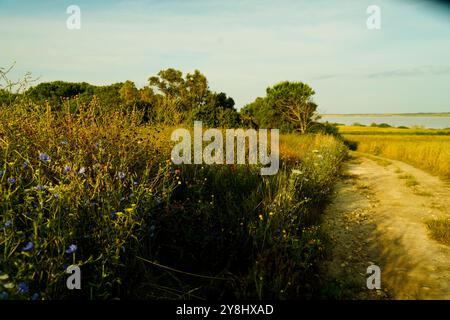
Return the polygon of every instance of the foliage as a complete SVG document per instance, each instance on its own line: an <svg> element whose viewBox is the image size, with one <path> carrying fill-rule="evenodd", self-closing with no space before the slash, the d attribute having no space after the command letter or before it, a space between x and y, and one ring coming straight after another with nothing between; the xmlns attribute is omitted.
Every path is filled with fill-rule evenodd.
<svg viewBox="0 0 450 320"><path fill-rule="evenodd" d="M266 89L266 97L263 98L259 97L252 103L245 106L241 111L243 120L247 123L254 124L259 127L278 128L283 132L288 132L297 131L301 133L306 133L311 131L315 125L319 126L317 122L320 118L316 112L317 106L311 98L314 94L314 90L304 83L300 82L292 82L286 81L277 84Z"/></svg>
<svg viewBox="0 0 450 320"><path fill-rule="evenodd" d="M198 107L193 111L192 120L198 120L202 121L205 126L215 128L225 127L232 128L239 127L241 124L239 113L234 109L234 101L231 97L227 97L226 93L220 93L218 94L210 94L209 100L206 105Z"/></svg>
<svg viewBox="0 0 450 320"><path fill-rule="evenodd" d="M29 104L12 104L0 110L0 271L0 291L15 299L62 299L77 297L94 299L127 298L217 298L226 296L240 298L299 298L313 294L314 271L325 252L325 239L317 225L321 207L326 201L346 150L342 143L330 136L314 135L281 137L282 167L276 176L260 176L258 165L227 166L171 165L170 152L172 143L169 139L171 128L141 123L143 112L135 109L108 111L97 98L86 104L79 101L76 113L67 108L57 111L49 105ZM65 268L72 263L80 265L82 272L82 289L73 291L65 289Z"/></svg>

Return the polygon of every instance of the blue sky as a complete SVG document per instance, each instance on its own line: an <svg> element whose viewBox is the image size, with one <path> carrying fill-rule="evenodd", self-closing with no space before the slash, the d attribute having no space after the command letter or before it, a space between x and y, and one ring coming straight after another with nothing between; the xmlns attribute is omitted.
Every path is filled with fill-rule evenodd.
<svg viewBox="0 0 450 320"><path fill-rule="evenodd" d="M450 7L424 1L402 0L353 0L343 1L321 0L310 1L296 0L236 0L96 1L30 1L0 0L0 66L5 67L16 61L15 77L29 70L43 81L61 80L72 81L85 81L100 85L133 79L139 87L144 85L149 77L164 68L174 67L186 73L198 69L206 75L213 90L224 91L235 99L238 108L265 94L266 87L284 80L307 82L316 92L315 99L322 113L426 112L450 112ZM366 8L373 3L381 8L381 30L366 29ZM81 30L66 29L67 8L71 3L81 7Z"/></svg>

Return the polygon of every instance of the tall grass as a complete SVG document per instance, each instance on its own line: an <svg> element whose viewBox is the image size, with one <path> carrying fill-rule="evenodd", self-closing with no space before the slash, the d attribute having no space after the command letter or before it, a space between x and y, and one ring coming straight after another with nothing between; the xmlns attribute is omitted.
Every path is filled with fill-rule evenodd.
<svg viewBox="0 0 450 320"><path fill-rule="evenodd" d="M345 135L346 139L357 143L357 150L363 152L394 159L400 160L446 178L450 178L450 136L421 136L413 135L401 136L386 134L384 135Z"/></svg>
<svg viewBox="0 0 450 320"><path fill-rule="evenodd" d="M325 254L325 240L318 227L321 208L326 202L346 149L342 143L329 136L283 136L281 141L282 167L276 176L260 176L256 165L173 165L170 160L171 142L169 138L172 128L140 123L141 115L133 110L104 112L98 100L87 105L79 103L75 109L53 112L49 106L38 106L24 102L0 110L0 297L15 299L63 299L75 297L92 299L129 298L279 298L301 298L313 294L314 271L320 258ZM66 267L71 264L79 265L82 272L82 289L70 291L66 287Z"/></svg>
<svg viewBox="0 0 450 320"><path fill-rule="evenodd" d="M338 126L340 133L346 135L346 134L357 135L426 135L424 136L433 135L450 135L450 128L442 129L420 128L404 128L392 127L384 128L380 127L364 126L357 126Z"/></svg>

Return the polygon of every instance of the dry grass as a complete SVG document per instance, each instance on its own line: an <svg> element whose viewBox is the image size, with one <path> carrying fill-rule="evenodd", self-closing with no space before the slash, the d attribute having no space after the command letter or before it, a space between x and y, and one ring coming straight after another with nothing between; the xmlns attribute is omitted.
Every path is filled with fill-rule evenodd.
<svg viewBox="0 0 450 320"><path fill-rule="evenodd" d="M430 232L432 238L437 241L446 245L450 245L450 218L446 217L448 218L442 218L432 219L427 221L426 224Z"/></svg>
<svg viewBox="0 0 450 320"><path fill-rule="evenodd" d="M450 135L450 129L436 129L416 128L404 129L392 127L393 128L388 128L372 127L368 126L364 127L360 126L339 126L339 132L343 134L350 134L354 135L358 134L363 135Z"/></svg>
<svg viewBox="0 0 450 320"><path fill-rule="evenodd" d="M358 151L375 155L403 161L410 164L418 167L445 178L450 178L450 136L438 135L393 135L389 134L381 135L359 135L347 134L344 138L358 143Z"/></svg>
<svg viewBox="0 0 450 320"><path fill-rule="evenodd" d="M405 182L406 186L411 187L413 187L419 185L419 184L416 178L412 175L408 173L407 173L397 176L401 179L405 180Z"/></svg>

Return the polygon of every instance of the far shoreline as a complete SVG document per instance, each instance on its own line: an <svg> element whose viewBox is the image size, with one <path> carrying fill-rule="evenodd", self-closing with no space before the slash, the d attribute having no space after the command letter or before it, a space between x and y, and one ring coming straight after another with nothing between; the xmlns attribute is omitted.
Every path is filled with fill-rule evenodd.
<svg viewBox="0 0 450 320"><path fill-rule="evenodd" d="M378 113L356 114L320 114L321 117L396 117L400 116L405 117L450 117L450 112L442 112L438 113Z"/></svg>

